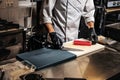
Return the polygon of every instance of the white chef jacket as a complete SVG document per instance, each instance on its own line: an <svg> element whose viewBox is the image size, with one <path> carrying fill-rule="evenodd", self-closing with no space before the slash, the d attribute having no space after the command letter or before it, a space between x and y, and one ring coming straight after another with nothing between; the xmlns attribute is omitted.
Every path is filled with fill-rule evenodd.
<svg viewBox="0 0 120 80"><path fill-rule="evenodd" d="M94 12L95 10L93 0L43 0L42 12L41 12L42 14L41 19L42 17L42 22L45 23L52 23L55 30L57 34L62 40L64 42L73 40L78 38L78 34L80 21L81 16L83 16L85 18L85 22L94 21Z"/></svg>

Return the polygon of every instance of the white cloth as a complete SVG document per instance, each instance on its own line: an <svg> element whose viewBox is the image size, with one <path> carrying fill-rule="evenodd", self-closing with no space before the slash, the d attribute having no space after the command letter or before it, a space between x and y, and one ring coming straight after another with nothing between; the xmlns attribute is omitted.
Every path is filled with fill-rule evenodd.
<svg viewBox="0 0 120 80"><path fill-rule="evenodd" d="M95 12L93 0L44 0L42 11L41 14L42 12L42 17L43 23L52 23L54 27L54 28L58 35L63 41L63 42L66 41L70 41L78 38L78 32L80 21L81 16L83 16L84 17L86 22L93 21L94 21L94 10Z"/></svg>

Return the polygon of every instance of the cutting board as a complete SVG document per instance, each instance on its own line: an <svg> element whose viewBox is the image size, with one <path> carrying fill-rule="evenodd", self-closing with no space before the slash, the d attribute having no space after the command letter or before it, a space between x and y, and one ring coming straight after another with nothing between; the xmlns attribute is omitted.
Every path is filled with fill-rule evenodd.
<svg viewBox="0 0 120 80"><path fill-rule="evenodd" d="M68 50L70 52L74 54L78 57L84 55L88 55L96 53L101 51L104 50L105 46L98 43L95 44L90 46L80 45L75 45L74 46L73 41L68 41L70 42L66 42L63 44L64 50Z"/></svg>

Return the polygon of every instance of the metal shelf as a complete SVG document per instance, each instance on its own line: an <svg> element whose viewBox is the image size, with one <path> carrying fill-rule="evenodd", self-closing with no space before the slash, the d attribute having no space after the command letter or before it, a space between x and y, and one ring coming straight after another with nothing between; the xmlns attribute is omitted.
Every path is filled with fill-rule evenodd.
<svg viewBox="0 0 120 80"><path fill-rule="evenodd" d="M120 8L108 8L110 9L106 9L107 14L108 13L113 12L120 11Z"/></svg>

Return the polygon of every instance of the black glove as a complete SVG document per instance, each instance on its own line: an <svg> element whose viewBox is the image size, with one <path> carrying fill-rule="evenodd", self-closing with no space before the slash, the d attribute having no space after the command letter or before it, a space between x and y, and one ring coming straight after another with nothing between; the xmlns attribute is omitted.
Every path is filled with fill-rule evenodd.
<svg viewBox="0 0 120 80"><path fill-rule="evenodd" d="M96 44L98 42L98 38L94 28L90 28L89 31L90 37L89 35L89 40L92 41L92 44Z"/></svg>
<svg viewBox="0 0 120 80"><path fill-rule="evenodd" d="M61 49L63 44L62 40L56 35L56 32L53 32L48 34L50 35L53 46L54 49Z"/></svg>

